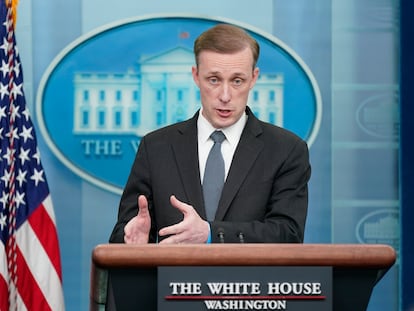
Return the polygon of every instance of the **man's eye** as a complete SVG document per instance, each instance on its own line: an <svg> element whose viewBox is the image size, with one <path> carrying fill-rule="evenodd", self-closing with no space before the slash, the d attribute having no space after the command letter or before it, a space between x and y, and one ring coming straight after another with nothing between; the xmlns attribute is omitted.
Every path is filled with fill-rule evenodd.
<svg viewBox="0 0 414 311"><path fill-rule="evenodd" d="M241 79L234 79L233 82L236 86L238 86L242 84L243 82L243 80Z"/></svg>
<svg viewBox="0 0 414 311"><path fill-rule="evenodd" d="M218 83L218 79L214 77L212 77L208 79L211 84L217 84Z"/></svg>

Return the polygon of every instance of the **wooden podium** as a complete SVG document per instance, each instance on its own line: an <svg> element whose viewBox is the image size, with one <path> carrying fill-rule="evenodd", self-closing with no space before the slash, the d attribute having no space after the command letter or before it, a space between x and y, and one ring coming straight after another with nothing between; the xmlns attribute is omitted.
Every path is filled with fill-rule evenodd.
<svg viewBox="0 0 414 311"><path fill-rule="evenodd" d="M332 267L332 280L333 304L332 311L365 311L367 307L373 289L375 285L395 262L396 256L394 249L389 246L376 244L371 245L363 244L220 244L198 245L164 245L154 244L140 245L107 244L96 246L92 253L91 279L90 286L90 310L114 310L118 311L129 310L157 310L157 268L164 266L294 266L302 267L315 266L325 266Z"/></svg>

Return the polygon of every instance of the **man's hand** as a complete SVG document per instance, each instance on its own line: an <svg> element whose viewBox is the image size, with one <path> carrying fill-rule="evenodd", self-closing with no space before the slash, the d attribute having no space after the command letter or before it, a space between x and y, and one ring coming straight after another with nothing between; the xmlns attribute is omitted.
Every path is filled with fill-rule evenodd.
<svg viewBox="0 0 414 311"><path fill-rule="evenodd" d="M127 223L124 229L124 240L126 244L144 244L148 243L149 238L149 234L151 226L151 221L149 212L148 207L148 201L144 195L140 195L138 198L138 214Z"/></svg>
<svg viewBox="0 0 414 311"><path fill-rule="evenodd" d="M159 232L159 236L170 236L159 243L161 244L201 243L206 243L208 238L209 230L209 226L208 222L202 219L198 214L193 207L185 203L180 201L173 195L169 198L172 205L183 213L184 217L183 221L180 222L174 225L162 228Z"/></svg>

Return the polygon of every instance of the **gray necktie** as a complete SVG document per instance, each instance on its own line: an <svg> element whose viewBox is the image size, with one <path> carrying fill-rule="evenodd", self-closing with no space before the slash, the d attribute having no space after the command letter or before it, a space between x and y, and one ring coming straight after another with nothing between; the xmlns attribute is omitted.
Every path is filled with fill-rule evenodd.
<svg viewBox="0 0 414 311"><path fill-rule="evenodd" d="M215 131L210 136L214 142L207 159L204 175L203 184L203 191L205 207L206 208L207 220L214 220L219 201L224 183L225 172L224 163L221 151L221 144L224 140L226 138L222 131Z"/></svg>

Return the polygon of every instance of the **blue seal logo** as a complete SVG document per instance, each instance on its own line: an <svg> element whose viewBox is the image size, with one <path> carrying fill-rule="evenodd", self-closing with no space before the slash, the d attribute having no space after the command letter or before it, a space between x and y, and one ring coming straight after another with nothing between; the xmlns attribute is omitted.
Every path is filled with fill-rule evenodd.
<svg viewBox="0 0 414 311"><path fill-rule="evenodd" d="M398 95L396 91L392 91L369 97L361 102L356 113L357 124L359 125L360 129L368 135L379 138L393 138L397 139L399 134L399 116Z"/></svg>
<svg viewBox="0 0 414 311"><path fill-rule="evenodd" d="M370 213L364 216L358 223L356 227L356 235L357 239L360 243L367 244L386 244L392 246L394 249L399 250L399 243L400 237L399 233L400 229L399 220L399 216L398 211L390 209L382 209L377 211Z"/></svg>
<svg viewBox="0 0 414 311"><path fill-rule="evenodd" d="M247 30L261 45L261 54L258 64L261 73L247 104L260 119L289 129L303 138L311 145L318 133L321 116L321 98L318 86L310 70L295 52L278 39L257 29L228 20L182 15L150 16L125 20L95 30L79 38L63 50L50 65L42 79L38 92L36 107L38 122L42 134L53 153L70 169L84 179L102 188L115 193L121 193L126 180L141 138L150 131L191 117L200 106L199 92L191 77L191 67L194 63L192 48L195 37L215 24L223 22L235 24Z"/></svg>

